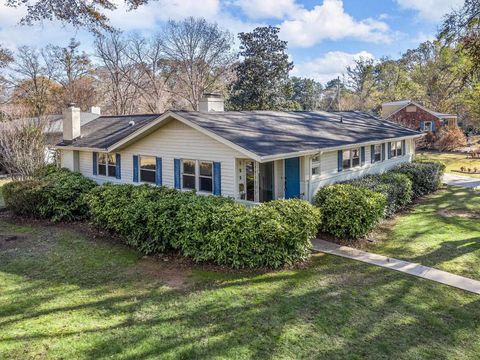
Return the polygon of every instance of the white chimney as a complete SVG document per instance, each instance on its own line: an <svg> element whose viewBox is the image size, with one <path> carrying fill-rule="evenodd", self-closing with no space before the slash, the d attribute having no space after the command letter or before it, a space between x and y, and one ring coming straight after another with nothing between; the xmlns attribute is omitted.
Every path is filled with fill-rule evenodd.
<svg viewBox="0 0 480 360"><path fill-rule="evenodd" d="M101 115L101 108L96 106L92 106L90 110L90 113L98 115Z"/></svg>
<svg viewBox="0 0 480 360"><path fill-rule="evenodd" d="M70 142L79 137L80 137L81 133L80 127L81 127L80 113L80 109L74 106L74 104L70 104L68 108L63 111L63 140L69 142Z"/></svg>
<svg viewBox="0 0 480 360"><path fill-rule="evenodd" d="M202 97L199 102L199 111L202 112L223 112L224 110L224 100L221 94L215 93L205 93Z"/></svg>

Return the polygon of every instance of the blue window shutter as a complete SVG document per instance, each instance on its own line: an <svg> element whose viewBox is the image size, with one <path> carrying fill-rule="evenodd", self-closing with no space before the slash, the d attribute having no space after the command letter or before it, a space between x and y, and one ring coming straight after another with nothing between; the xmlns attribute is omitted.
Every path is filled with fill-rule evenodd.
<svg viewBox="0 0 480 360"><path fill-rule="evenodd" d="M388 153L388 159L391 159L392 155L391 148L391 142L388 142L388 150L387 155Z"/></svg>
<svg viewBox="0 0 480 360"><path fill-rule="evenodd" d="M93 155L92 158L93 162L92 160L93 167L92 170L92 174L96 176L97 174L97 152L93 152L92 155Z"/></svg>
<svg viewBox="0 0 480 360"><path fill-rule="evenodd" d="M402 140L402 155L404 155L405 157L406 153L406 140Z"/></svg>
<svg viewBox="0 0 480 360"><path fill-rule="evenodd" d="M213 165L213 194L216 195L221 195L221 163L219 162L214 162Z"/></svg>
<svg viewBox="0 0 480 360"><path fill-rule="evenodd" d="M381 160L384 161L385 159L385 143L382 143L382 147Z"/></svg>
<svg viewBox="0 0 480 360"><path fill-rule="evenodd" d="M364 166L365 164L365 147L361 147L361 166Z"/></svg>
<svg viewBox="0 0 480 360"><path fill-rule="evenodd" d="M338 160L338 172L342 172L343 170L343 150L338 150L337 154Z"/></svg>
<svg viewBox="0 0 480 360"><path fill-rule="evenodd" d="M181 188L180 173L180 159L174 159L174 185L176 189L180 189Z"/></svg>
<svg viewBox="0 0 480 360"><path fill-rule="evenodd" d="M160 157L156 157L156 184L157 186L161 186L162 184L162 158Z"/></svg>
<svg viewBox="0 0 480 360"><path fill-rule="evenodd" d="M375 159L375 145L371 145L371 163L374 163Z"/></svg>
<svg viewBox="0 0 480 360"><path fill-rule="evenodd" d="M120 154L116 154L116 177L117 179L121 179L121 156Z"/></svg>
<svg viewBox="0 0 480 360"><path fill-rule="evenodd" d="M133 155L133 182L139 182L139 159L138 155Z"/></svg>
<svg viewBox="0 0 480 360"><path fill-rule="evenodd" d="M431 123L432 125L431 126L432 132L436 132L436 125L435 121L432 121Z"/></svg>
<svg viewBox="0 0 480 360"><path fill-rule="evenodd" d="M424 121L420 121L420 131L424 131L425 127L425 122Z"/></svg>

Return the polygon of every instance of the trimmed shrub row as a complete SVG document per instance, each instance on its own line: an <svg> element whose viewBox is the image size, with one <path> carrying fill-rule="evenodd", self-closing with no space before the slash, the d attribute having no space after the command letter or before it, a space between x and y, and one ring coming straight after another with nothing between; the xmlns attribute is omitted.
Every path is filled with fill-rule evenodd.
<svg viewBox="0 0 480 360"><path fill-rule="evenodd" d="M300 200L282 200L274 201L250 208L226 198L213 196L198 196L191 192L186 193L162 187L105 184L96 188L86 196L90 211L91 219L98 225L123 235L128 243L145 253L161 252L169 248L177 249L181 253L198 261L210 261L235 268L248 267L278 267L285 264L293 264L306 258L310 252L311 246L310 239L317 233L319 218L319 210L307 202Z"/></svg>
<svg viewBox="0 0 480 360"><path fill-rule="evenodd" d="M365 235L373 229L382 218L390 216L407 205L414 199L438 190L442 182L442 178L445 167L442 163L434 162L415 162L402 164L390 171L377 175L371 175L342 184L337 184L325 187L319 190L314 199L314 203L320 210L321 215L320 230L338 237L350 238L354 239Z"/></svg>
<svg viewBox="0 0 480 360"><path fill-rule="evenodd" d="M53 167L49 167L35 180L10 182L3 186L2 190L6 206L12 210L16 215L38 218L49 219L53 221L66 221L81 220L86 218L88 214L88 209L83 195L86 194L96 186L95 182L83 176L79 173L75 173L65 169L58 169Z"/></svg>

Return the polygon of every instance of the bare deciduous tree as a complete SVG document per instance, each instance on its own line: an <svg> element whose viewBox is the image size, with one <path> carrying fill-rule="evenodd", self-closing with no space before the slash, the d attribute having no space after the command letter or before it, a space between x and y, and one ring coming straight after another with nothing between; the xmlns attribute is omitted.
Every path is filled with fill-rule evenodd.
<svg viewBox="0 0 480 360"><path fill-rule="evenodd" d="M46 163L46 146L45 131L48 126L48 119L44 117L36 118L27 118L22 114L18 119L0 123L0 164L12 177L23 180L30 178L36 174Z"/></svg>
<svg viewBox="0 0 480 360"><path fill-rule="evenodd" d="M131 72L136 71L129 62L126 52L128 47L128 42L122 38L120 33L115 32L105 36L98 36L95 42L96 55L102 64L98 70L101 86L103 86L102 92L107 103L106 104L108 111L116 115L121 115L134 113L137 99L138 93L135 83L131 81L132 76Z"/></svg>
<svg viewBox="0 0 480 360"><path fill-rule="evenodd" d="M84 52L79 51L80 43L72 38L67 47L53 46L50 45L45 48L44 53L47 61L46 62L53 79L59 83L62 87L62 98L64 104L74 103L84 110L95 104L95 90L93 86L93 78L94 68L89 56Z"/></svg>
<svg viewBox="0 0 480 360"><path fill-rule="evenodd" d="M196 19L191 17L181 21L169 21L159 36L160 45L171 73L170 78L171 90L173 94L186 100L192 109L197 110L199 100L204 92L219 91L222 86L219 81L229 73L233 64L235 57L231 51L233 38L230 33L219 28L217 24L208 23L205 19Z"/></svg>

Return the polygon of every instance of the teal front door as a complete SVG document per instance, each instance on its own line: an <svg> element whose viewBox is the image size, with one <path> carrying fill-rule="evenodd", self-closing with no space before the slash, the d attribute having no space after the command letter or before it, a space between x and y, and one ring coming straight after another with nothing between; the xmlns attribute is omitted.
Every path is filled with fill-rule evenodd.
<svg viewBox="0 0 480 360"><path fill-rule="evenodd" d="M300 198L300 160L297 156L297 158L284 159L285 183L285 198L289 199L290 198Z"/></svg>

